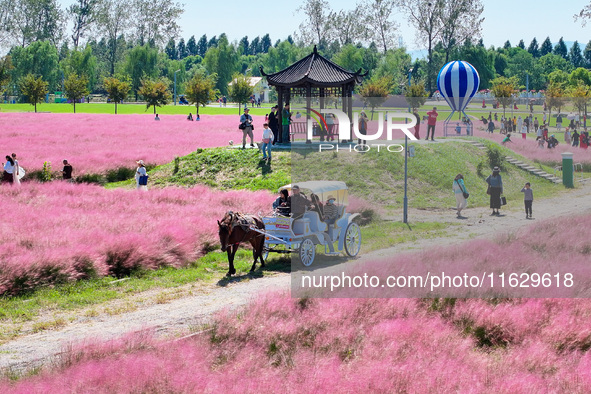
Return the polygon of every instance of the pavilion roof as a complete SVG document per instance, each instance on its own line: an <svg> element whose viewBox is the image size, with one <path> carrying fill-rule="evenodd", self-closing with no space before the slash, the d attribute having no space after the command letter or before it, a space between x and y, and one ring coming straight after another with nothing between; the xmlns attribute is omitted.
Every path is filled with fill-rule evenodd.
<svg viewBox="0 0 591 394"><path fill-rule="evenodd" d="M313 52L309 55L279 72L272 74L265 74L261 66L261 75L265 76L269 84L273 86L294 87L303 86L309 84L322 87L335 87L345 85L351 83L361 83L362 77L366 75L361 73L361 69L356 72L352 72L348 71L317 53L316 45Z"/></svg>

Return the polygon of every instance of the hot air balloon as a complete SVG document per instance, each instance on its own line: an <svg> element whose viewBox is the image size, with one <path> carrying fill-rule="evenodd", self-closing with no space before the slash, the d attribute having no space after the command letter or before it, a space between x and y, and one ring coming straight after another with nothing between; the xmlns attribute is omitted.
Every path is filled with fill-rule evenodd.
<svg viewBox="0 0 591 394"><path fill-rule="evenodd" d="M464 115L465 120L470 118L463 112L477 91L478 91L480 79L477 71L470 63L463 61L453 61L442 67L437 78L437 84L439 91L451 108L452 112L446 121L445 131L447 136L447 124L453 116L455 112L459 112ZM467 130L472 129L467 127Z"/></svg>

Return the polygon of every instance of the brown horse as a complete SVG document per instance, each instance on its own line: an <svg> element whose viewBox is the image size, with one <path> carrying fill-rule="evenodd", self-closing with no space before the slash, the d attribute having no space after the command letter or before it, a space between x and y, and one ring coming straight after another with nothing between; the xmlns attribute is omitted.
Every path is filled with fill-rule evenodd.
<svg viewBox="0 0 591 394"><path fill-rule="evenodd" d="M264 232L265 226L261 219L255 216L249 215L245 215L228 211L220 222L218 220L220 242L222 251L227 251L229 266L229 270L226 276L230 276L236 273L234 266L234 256L241 242L250 242L253 248L253 253L254 261L252 266L250 272L254 271L256 266L257 258L260 258L261 266L265 266L264 260L262 256L264 246L265 238L264 234L258 233L250 228L255 228Z"/></svg>

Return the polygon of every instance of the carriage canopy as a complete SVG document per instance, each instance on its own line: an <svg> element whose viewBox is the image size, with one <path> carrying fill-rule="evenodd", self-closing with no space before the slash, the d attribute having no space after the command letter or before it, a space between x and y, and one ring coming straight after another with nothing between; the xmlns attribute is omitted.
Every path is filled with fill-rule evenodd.
<svg viewBox="0 0 591 394"><path fill-rule="evenodd" d="M309 197L311 192L312 193L316 194L322 202L326 202L329 196L335 197L337 205L348 206L348 189L345 182L337 181L308 181L306 182L295 183L300 187L301 191ZM287 189L291 195L292 183L284 186L282 186L279 190Z"/></svg>

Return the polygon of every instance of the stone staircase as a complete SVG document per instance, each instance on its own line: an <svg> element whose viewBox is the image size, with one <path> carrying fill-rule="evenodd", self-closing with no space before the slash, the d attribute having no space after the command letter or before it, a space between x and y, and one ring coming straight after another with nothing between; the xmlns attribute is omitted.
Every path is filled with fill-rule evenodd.
<svg viewBox="0 0 591 394"><path fill-rule="evenodd" d="M506 161L534 175L548 180L556 184L562 184L562 179L533 166L513 158L510 156L506 156ZM486 150L486 146L477 141L470 141L471 144L481 150Z"/></svg>

